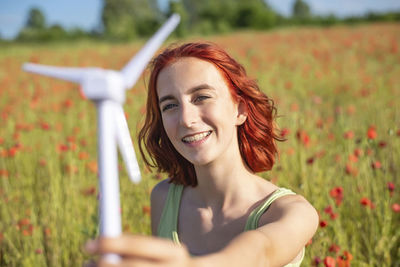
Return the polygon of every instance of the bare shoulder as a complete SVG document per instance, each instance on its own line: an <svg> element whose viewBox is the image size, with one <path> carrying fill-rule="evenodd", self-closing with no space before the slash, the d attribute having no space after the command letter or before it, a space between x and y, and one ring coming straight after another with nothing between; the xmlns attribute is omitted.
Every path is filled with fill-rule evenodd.
<svg viewBox="0 0 400 267"><path fill-rule="evenodd" d="M295 195L289 195L281 197L274 201L271 205L268 211L264 215L261 223L264 224L280 221L284 222L285 221L290 222L290 224L295 225L306 232L313 233L315 232L318 226L319 217L317 212L315 209L303 196L297 194Z"/></svg>
<svg viewBox="0 0 400 267"><path fill-rule="evenodd" d="M159 222L160 221L166 199L168 194L169 186L170 186L169 179L165 179L157 184L152 190L151 195L151 226L153 235L156 235Z"/></svg>

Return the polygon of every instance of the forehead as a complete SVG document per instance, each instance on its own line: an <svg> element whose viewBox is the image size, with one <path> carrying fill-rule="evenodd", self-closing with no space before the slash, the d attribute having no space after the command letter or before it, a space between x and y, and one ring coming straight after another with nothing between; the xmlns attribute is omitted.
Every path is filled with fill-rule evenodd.
<svg viewBox="0 0 400 267"><path fill-rule="evenodd" d="M215 65L207 61L192 57L185 57L179 59L161 70L158 76L157 83L157 92L159 96L163 94L170 93L177 90L184 91L202 84L207 84L215 89L227 87L225 80L220 71Z"/></svg>

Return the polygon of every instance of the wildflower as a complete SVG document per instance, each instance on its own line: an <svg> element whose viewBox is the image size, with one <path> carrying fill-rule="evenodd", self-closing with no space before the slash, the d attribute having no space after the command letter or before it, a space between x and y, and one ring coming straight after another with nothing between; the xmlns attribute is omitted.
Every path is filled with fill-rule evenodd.
<svg viewBox="0 0 400 267"><path fill-rule="evenodd" d="M340 246L336 245L338 244L333 243L329 248L329 252L331 252L337 254L338 254L340 250Z"/></svg>
<svg viewBox="0 0 400 267"><path fill-rule="evenodd" d="M70 174L74 174L78 173L78 167L74 165L70 164L67 164L64 169L66 173Z"/></svg>
<svg viewBox="0 0 400 267"><path fill-rule="evenodd" d="M310 165L314 163L315 158L313 157L311 157L307 159L306 162L309 166Z"/></svg>
<svg viewBox="0 0 400 267"><path fill-rule="evenodd" d="M39 248L35 250L35 253L38 254L42 254L43 253L42 249L39 249Z"/></svg>
<svg viewBox="0 0 400 267"><path fill-rule="evenodd" d="M51 128L49 124L45 122L41 122L40 125L41 129L46 130L50 130L50 128Z"/></svg>
<svg viewBox="0 0 400 267"><path fill-rule="evenodd" d="M369 207L372 209L376 207L375 206L373 202L368 198L366 197L362 197L360 201L360 204L364 206Z"/></svg>
<svg viewBox="0 0 400 267"><path fill-rule="evenodd" d="M374 127L373 125L369 127L367 133L368 140L369 139L375 139L377 138L377 134L375 126Z"/></svg>
<svg viewBox="0 0 400 267"><path fill-rule="evenodd" d="M148 215L150 215L151 209L149 206L143 206L142 209L143 214Z"/></svg>
<svg viewBox="0 0 400 267"><path fill-rule="evenodd" d="M310 138L307 133L303 130L298 130L296 134L296 136L299 142L300 141L305 147L309 146L310 142Z"/></svg>
<svg viewBox="0 0 400 267"><path fill-rule="evenodd" d="M80 160L84 160L89 158L89 154L86 152L83 151L79 153L78 157Z"/></svg>
<svg viewBox="0 0 400 267"><path fill-rule="evenodd" d="M324 212L328 214L329 214L333 212L332 206L330 205L328 206L324 209Z"/></svg>
<svg viewBox="0 0 400 267"><path fill-rule="evenodd" d="M87 142L86 139L82 138L80 141L80 145L84 147L87 146Z"/></svg>
<svg viewBox="0 0 400 267"><path fill-rule="evenodd" d="M13 146L15 147L11 147L8 151L8 156L10 157L14 157L18 151L17 147Z"/></svg>
<svg viewBox="0 0 400 267"><path fill-rule="evenodd" d="M287 128L283 128L280 133L281 137L284 138L290 133L290 130Z"/></svg>
<svg viewBox="0 0 400 267"><path fill-rule="evenodd" d="M96 192L96 188L95 186L91 186L87 188L86 188L81 191L82 195L86 196L90 196L95 194Z"/></svg>
<svg viewBox="0 0 400 267"><path fill-rule="evenodd" d="M69 149L68 145L62 144L58 144L56 148L57 152L60 153L68 151Z"/></svg>
<svg viewBox="0 0 400 267"><path fill-rule="evenodd" d="M354 132L350 130L344 133L344 138L347 139L353 139L354 137Z"/></svg>
<svg viewBox="0 0 400 267"><path fill-rule="evenodd" d="M358 157L356 155L352 154L351 153L348 157L348 158L350 162L354 162L354 163L358 162Z"/></svg>
<svg viewBox="0 0 400 267"><path fill-rule="evenodd" d="M313 260L313 266L318 266L321 262L322 264L322 261L317 255Z"/></svg>
<svg viewBox="0 0 400 267"><path fill-rule="evenodd" d="M51 231L50 228L46 227L47 228L44 228L43 232L46 237L50 236L51 235Z"/></svg>
<svg viewBox="0 0 400 267"><path fill-rule="evenodd" d="M380 161L374 161L371 165L372 168L375 169L380 169L382 165Z"/></svg>
<svg viewBox="0 0 400 267"><path fill-rule="evenodd" d="M394 212L399 213L400 211L400 204L396 203L393 203L391 207Z"/></svg>
<svg viewBox="0 0 400 267"><path fill-rule="evenodd" d="M4 169L0 169L0 177L2 177L6 178L10 175L9 174L8 170Z"/></svg>
<svg viewBox="0 0 400 267"><path fill-rule="evenodd" d="M295 153L295 149L291 147L289 147L286 152L287 152L288 155L293 155Z"/></svg>
<svg viewBox="0 0 400 267"><path fill-rule="evenodd" d="M383 148L387 146L387 143L384 141L380 141L378 144L380 148Z"/></svg>
<svg viewBox="0 0 400 267"><path fill-rule="evenodd" d="M325 267L335 267L336 265L336 263L335 259L329 256L328 256L324 259L324 263Z"/></svg>
<svg viewBox="0 0 400 267"><path fill-rule="evenodd" d="M62 105L66 108L69 108L73 106L73 101L70 99L68 99L64 101Z"/></svg>
<svg viewBox="0 0 400 267"><path fill-rule="evenodd" d="M344 251L342 256L337 257L337 262L339 267L350 267L351 259L352 261L353 257L351 253L347 251Z"/></svg>
<svg viewBox="0 0 400 267"><path fill-rule="evenodd" d="M345 169L346 174L354 176L357 176L358 172L357 168L353 167L350 163L347 163Z"/></svg>
<svg viewBox="0 0 400 267"><path fill-rule="evenodd" d="M353 115L354 114L356 110L355 106L351 105L347 107L346 112L348 115Z"/></svg>
<svg viewBox="0 0 400 267"><path fill-rule="evenodd" d="M327 226L328 224L329 223L325 220L321 220L319 224L321 228L323 228Z"/></svg>
<svg viewBox="0 0 400 267"><path fill-rule="evenodd" d="M298 104L296 103L292 103L291 106L290 110L293 111L298 111L299 109Z"/></svg>
<svg viewBox="0 0 400 267"><path fill-rule="evenodd" d="M392 196L394 192L395 188L395 186L393 182L388 182L387 185L387 187L389 191L390 196Z"/></svg>
<svg viewBox="0 0 400 267"><path fill-rule="evenodd" d="M353 153L357 158L358 158L363 155L363 150L359 148L356 148Z"/></svg>
<svg viewBox="0 0 400 267"><path fill-rule="evenodd" d="M341 204L343 197L343 188L341 187L336 187L332 189L331 188L330 195L331 197L335 199L336 203L337 207L338 206Z"/></svg>
<svg viewBox="0 0 400 267"><path fill-rule="evenodd" d="M290 81L285 82L285 85L284 85L287 90L290 90L292 87L292 82Z"/></svg>
<svg viewBox="0 0 400 267"><path fill-rule="evenodd" d="M93 173L97 174L98 172L98 166L96 161L90 161L92 162L88 162L87 165L86 165L89 170Z"/></svg>
<svg viewBox="0 0 400 267"><path fill-rule="evenodd" d="M75 143L75 139L76 140L75 136L67 136L67 138L66 138L68 143Z"/></svg>
<svg viewBox="0 0 400 267"><path fill-rule="evenodd" d="M324 124L324 121L322 119L318 119L316 122L316 127L320 129L322 129Z"/></svg>

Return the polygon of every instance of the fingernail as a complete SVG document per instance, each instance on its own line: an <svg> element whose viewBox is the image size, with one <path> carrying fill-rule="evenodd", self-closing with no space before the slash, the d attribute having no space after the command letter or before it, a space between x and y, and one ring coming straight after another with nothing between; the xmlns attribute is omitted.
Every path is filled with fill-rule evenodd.
<svg viewBox="0 0 400 267"><path fill-rule="evenodd" d="M97 251L97 242L93 240L89 240L85 245L85 250L89 253L93 253Z"/></svg>

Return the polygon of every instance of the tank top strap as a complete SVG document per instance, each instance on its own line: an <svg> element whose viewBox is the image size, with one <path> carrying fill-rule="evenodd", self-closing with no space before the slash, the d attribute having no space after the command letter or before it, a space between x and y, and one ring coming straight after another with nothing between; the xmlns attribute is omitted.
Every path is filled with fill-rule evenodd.
<svg viewBox="0 0 400 267"><path fill-rule="evenodd" d="M273 202L277 199L283 196L290 195L294 195L296 194L292 191L288 189L284 188L277 188L279 189L275 190L267 200L252 211L249 216L246 223L244 231L253 230L257 228L258 228L258 223L260 218L266 211Z"/></svg>
<svg viewBox="0 0 400 267"><path fill-rule="evenodd" d="M160 220L158 227L157 236L169 239L173 241L178 244L180 244L178 237L177 231L178 223L179 210L181 198L184 187L183 185L178 185L171 183L169 187L168 193L166 201Z"/></svg>

